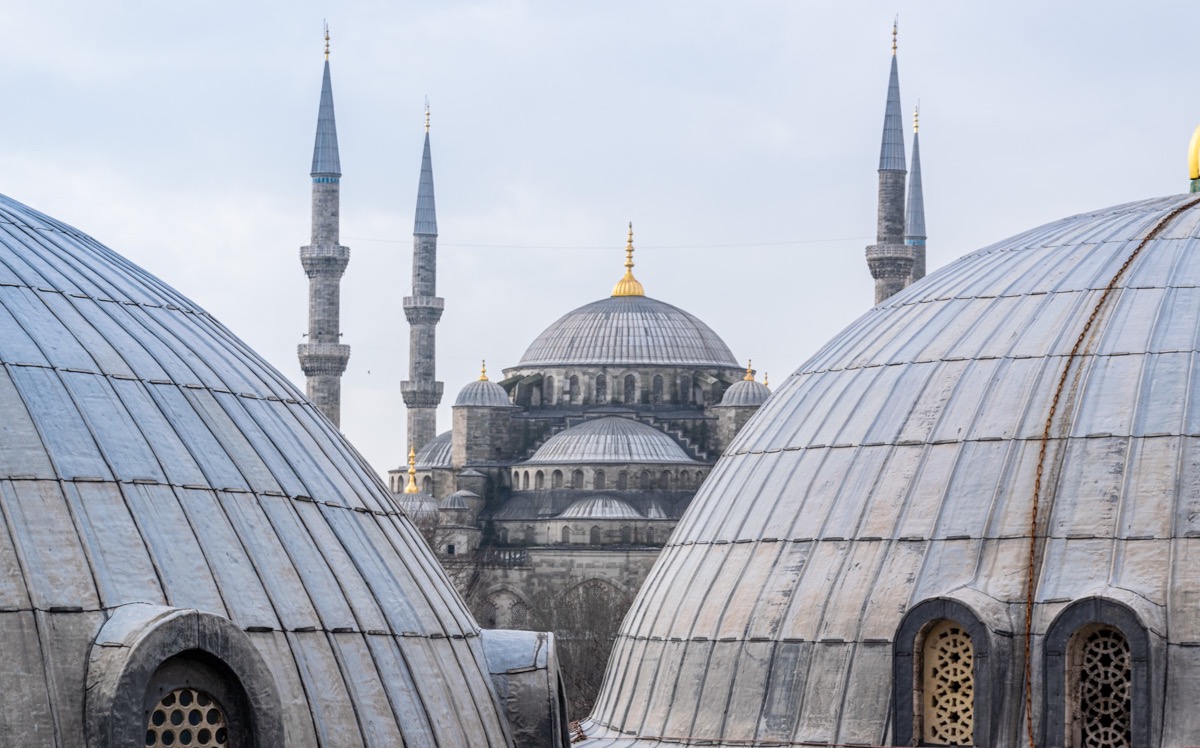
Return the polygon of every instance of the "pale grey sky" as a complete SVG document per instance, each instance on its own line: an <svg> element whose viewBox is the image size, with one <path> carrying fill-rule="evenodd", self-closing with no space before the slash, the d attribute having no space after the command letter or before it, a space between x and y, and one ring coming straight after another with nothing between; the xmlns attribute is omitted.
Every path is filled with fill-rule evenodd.
<svg viewBox="0 0 1200 748"><path fill-rule="evenodd" d="M343 390L343 431L381 473L403 462L405 416L398 385L407 373L407 330L399 303L410 285L410 244L426 94L433 108L433 152L440 235L438 290L447 307L438 331L438 375L447 385L438 430L449 427L449 405L485 357L493 374L514 364L539 331L573 307L607 296L621 272L626 221L636 225L637 274L650 295L693 312L777 384L871 303L872 286L862 253L874 234L876 170L886 89L892 17L899 12L901 93L906 113L921 99L922 153L931 272L963 253L1062 215L1187 189L1185 149L1200 112L1193 78L1199 3L902 1L822 3L788 0L732 2L456 2L82 2L0 0L3 21L0 191L77 226L152 271L200 303L302 387L295 349L306 326L306 282L297 255L309 232L309 170L320 83L323 18L333 31L332 73L343 169L342 240L353 252L343 284L343 334L353 351Z"/></svg>

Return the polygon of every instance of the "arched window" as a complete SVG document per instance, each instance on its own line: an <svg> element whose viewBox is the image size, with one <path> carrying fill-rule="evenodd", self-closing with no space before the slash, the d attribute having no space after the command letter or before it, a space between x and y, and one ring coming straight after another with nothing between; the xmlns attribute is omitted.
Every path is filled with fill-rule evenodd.
<svg viewBox="0 0 1200 748"><path fill-rule="evenodd" d="M632 532L631 527L626 525L621 527L620 534L622 544L630 544L632 541Z"/></svg>
<svg viewBox="0 0 1200 748"><path fill-rule="evenodd" d="M601 544L601 529L597 526L593 526L590 531L590 544L597 545Z"/></svg>
<svg viewBox="0 0 1200 748"><path fill-rule="evenodd" d="M606 479L604 471L600 470L595 470L593 482L595 490L602 490L606 488Z"/></svg>
<svg viewBox="0 0 1200 748"><path fill-rule="evenodd" d="M507 545L509 542L509 532L507 528L502 527L497 531L498 543L501 545Z"/></svg>
<svg viewBox="0 0 1200 748"><path fill-rule="evenodd" d="M529 490L529 472L524 470L522 477L522 490Z"/></svg>
<svg viewBox="0 0 1200 748"><path fill-rule="evenodd" d="M624 379L624 402L628 404L637 403L637 382L636 377L632 374L627 374Z"/></svg>
<svg viewBox="0 0 1200 748"><path fill-rule="evenodd" d="M679 477L679 484L680 488L686 488L690 487L690 474L685 470L680 472Z"/></svg>
<svg viewBox="0 0 1200 748"><path fill-rule="evenodd" d="M583 470L577 469L572 472L571 487L574 489L583 489L584 475Z"/></svg>
<svg viewBox="0 0 1200 748"><path fill-rule="evenodd" d="M595 385L595 403L603 403L607 402L607 379L604 373L596 376Z"/></svg>
<svg viewBox="0 0 1200 748"><path fill-rule="evenodd" d="M553 377L548 375L544 379L543 403L548 406L554 405L556 401L556 394L554 388L555 381Z"/></svg>
<svg viewBox="0 0 1200 748"><path fill-rule="evenodd" d="M975 700L974 693L974 650L969 633L955 621L943 619L934 623L925 634L921 652L920 679L921 745L973 745Z"/></svg>
<svg viewBox="0 0 1200 748"><path fill-rule="evenodd" d="M553 471L551 478L552 488L563 488L563 474L561 470L557 469Z"/></svg>
<svg viewBox="0 0 1200 748"><path fill-rule="evenodd" d="M571 403L579 403L581 395L580 392L578 376L573 375L568 379L569 387L568 398Z"/></svg>
<svg viewBox="0 0 1200 748"><path fill-rule="evenodd" d="M660 474L659 488L662 490L671 490L672 478L670 471L665 470Z"/></svg>
<svg viewBox="0 0 1200 748"><path fill-rule="evenodd" d="M428 494L432 494L432 480L431 476L425 476L422 480L422 491Z"/></svg>
<svg viewBox="0 0 1200 748"><path fill-rule="evenodd" d="M649 490L651 487L651 479L649 471L644 470L639 473L639 488L642 490Z"/></svg>
<svg viewBox="0 0 1200 748"><path fill-rule="evenodd" d="M539 470L535 472L535 489L540 490L544 488L544 476L543 471Z"/></svg>
<svg viewBox="0 0 1200 748"><path fill-rule="evenodd" d="M535 528L531 525L527 525L524 529L524 542L530 545L534 544L536 540Z"/></svg>
<svg viewBox="0 0 1200 748"><path fill-rule="evenodd" d="M680 378L679 391L679 399L682 404L690 404L692 401L692 379L688 376L685 375Z"/></svg>
<svg viewBox="0 0 1200 748"><path fill-rule="evenodd" d="M652 381L651 402L654 404L661 404L663 401L663 393L664 383L661 375L655 375Z"/></svg>
<svg viewBox="0 0 1200 748"><path fill-rule="evenodd" d="M564 544L569 544L571 540L571 534L569 526L563 526L561 530L561 542Z"/></svg>
<svg viewBox="0 0 1200 748"><path fill-rule="evenodd" d="M713 383L710 389L710 398L707 402L715 404L720 402L723 396L723 391L721 382L717 382Z"/></svg>
<svg viewBox="0 0 1200 748"><path fill-rule="evenodd" d="M628 489L628 475L626 471L620 471L618 475L618 489L623 490Z"/></svg>
<svg viewBox="0 0 1200 748"><path fill-rule="evenodd" d="M512 477L512 485L515 487L519 487L520 481L520 475L519 471L514 470Z"/></svg>
<svg viewBox="0 0 1200 748"><path fill-rule="evenodd" d="M655 533L653 527L647 527L645 533L645 542L649 545L654 544Z"/></svg>

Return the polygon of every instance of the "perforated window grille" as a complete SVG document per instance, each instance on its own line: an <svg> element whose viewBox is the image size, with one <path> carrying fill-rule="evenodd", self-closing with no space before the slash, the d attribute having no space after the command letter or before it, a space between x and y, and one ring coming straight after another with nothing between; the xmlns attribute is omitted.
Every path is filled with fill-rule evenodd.
<svg viewBox="0 0 1200 748"><path fill-rule="evenodd" d="M1131 660L1128 642L1119 630L1110 626L1096 626L1084 629L1075 636L1072 700L1074 744L1077 748L1123 748L1131 745L1132 704L1131 699Z"/></svg>
<svg viewBox="0 0 1200 748"><path fill-rule="evenodd" d="M953 621L943 620L935 624L926 635L922 650L923 743L935 745L969 745L973 743L974 720L974 651L970 636L963 628Z"/></svg>
<svg viewBox="0 0 1200 748"><path fill-rule="evenodd" d="M145 746L189 746L193 748L226 748L228 744L228 731L224 711L219 703L203 692L187 688L172 691L164 696L151 714L147 725Z"/></svg>

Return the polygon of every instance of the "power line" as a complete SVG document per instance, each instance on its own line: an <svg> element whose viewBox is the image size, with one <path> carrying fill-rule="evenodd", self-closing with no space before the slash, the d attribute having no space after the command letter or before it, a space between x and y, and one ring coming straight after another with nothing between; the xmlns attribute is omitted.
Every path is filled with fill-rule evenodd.
<svg viewBox="0 0 1200 748"><path fill-rule="evenodd" d="M638 249L672 250L679 249L725 249L781 246L870 240L872 237L864 236L818 239L803 239L787 241L727 244L685 245L638 245ZM480 244L438 242L441 247L500 249L547 250L612 250L616 245L598 245L594 246L584 245L540 245ZM412 240L404 240L358 237L346 237L347 241L407 244Z"/></svg>

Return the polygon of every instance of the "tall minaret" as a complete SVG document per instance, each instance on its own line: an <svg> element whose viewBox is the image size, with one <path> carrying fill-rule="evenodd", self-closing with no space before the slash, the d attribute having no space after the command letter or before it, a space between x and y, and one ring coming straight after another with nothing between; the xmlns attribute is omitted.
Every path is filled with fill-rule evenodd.
<svg viewBox="0 0 1200 748"><path fill-rule="evenodd" d="M896 53L898 28L894 23L893 30L892 58L881 149L879 170L877 242L866 248L866 257L870 271L875 281L875 303L879 304L903 288L908 284L913 268L913 249L904 243L905 181L906 177L905 156Z"/></svg>
<svg viewBox="0 0 1200 748"><path fill-rule="evenodd" d="M307 395L335 425L340 425L340 379L348 363L351 347L340 344L340 281L349 261L349 248L339 244L340 168L329 65L329 32L325 28L325 60L312 167L312 223L311 244L300 248L301 263L310 282L308 341L298 346L300 365L307 379Z"/></svg>
<svg viewBox="0 0 1200 748"><path fill-rule="evenodd" d="M409 379L401 383L401 391L408 411L407 430L409 449L418 451L436 435L436 410L443 395L443 383L435 380L435 330L444 308L444 300L436 296L436 265L437 231L429 132L429 110L426 106L425 135L415 217L413 251L412 296L403 298L403 307L410 326Z"/></svg>
<svg viewBox="0 0 1200 748"><path fill-rule="evenodd" d="M913 126L912 169L909 176L906 221L905 243L913 248L913 260L910 283L919 280L925 276L926 266L926 236L919 148L919 104L914 111Z"/></svg>

